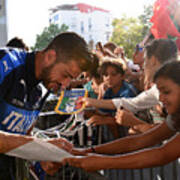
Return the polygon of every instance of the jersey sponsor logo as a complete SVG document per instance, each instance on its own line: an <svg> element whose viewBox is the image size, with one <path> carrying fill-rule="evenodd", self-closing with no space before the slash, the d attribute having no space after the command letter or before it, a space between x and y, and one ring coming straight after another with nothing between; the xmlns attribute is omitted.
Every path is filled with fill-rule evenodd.
<svg viewBox="0 0 180 180"><path fill-rule="evenodd" d="M4 72L7 72L9 70L8 63L5 61L2 62L4 66Z"/></svg>

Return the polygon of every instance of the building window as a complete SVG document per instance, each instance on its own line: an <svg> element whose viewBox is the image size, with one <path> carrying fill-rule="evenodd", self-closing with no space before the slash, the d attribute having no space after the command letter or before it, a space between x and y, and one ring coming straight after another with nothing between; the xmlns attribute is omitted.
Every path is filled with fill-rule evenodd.
<svg viewBox="0 0 180 180"><path fill-rule="evenodd" d="M92 35L89 35L89 40L92 40Z"/></svg>
<svg viewBox="0 0 180 180"><path fill-rule="evenodd" d="M54 16L54 22L58 21L59 19L59 15L58 14Z"/></svg>
<svg viewBox="0 0 180 180"><path fill-rule="evenodd" d="M76 18L73 17L71 20L71 28L74 29L76 28Z"/></svg>
<svg viewBox="0 0 180 180"><path fill-rule="evenodd" d="M75 23L71 23L71 28L74 29L76 28L76 24Z"/></svg>
<svg viewBox="0 0 180 180"><path fill-rule="evenodd" d="M105 35L106 37L106 41L109 41L110 35L109 31L108 33L107 31Z"/></svg>
<svg viewBox="0 0 180 180"><path fill-rule="evenodd" d="M108 27L110 26L110 19L108 18L107 17L105 26Z"/></svg>
<svg viewBox="0 0 180 180"><path fill-rule="evenodd" d="M88 20L88 28L90 32L92 28L92 22L90 17Z"/></svg>
<svg viewBox="0 0 180 180"><path fill-rule="evenodd" d="M81 33L84 33L84 22L81 21Z"/></svg>

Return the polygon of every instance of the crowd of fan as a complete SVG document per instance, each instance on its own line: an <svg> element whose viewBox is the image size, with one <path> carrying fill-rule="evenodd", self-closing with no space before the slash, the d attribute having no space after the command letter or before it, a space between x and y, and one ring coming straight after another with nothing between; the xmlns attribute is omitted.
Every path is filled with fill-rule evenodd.
<svg viewBox="0 0 180 180"><path fill-rule="evenodd" d="M79 78L73 80L70 84L69 88L84 88L88 90L89 97L84 99L85 106L95 107L95 109L87 110L84 111L85 116L88 120L87 124L92 127L101 126L104 128L102 133L103 139L102 143L113 141L112 143L108 144L85 148L80 150L75 148L72 150L73 154L95 153L100 154L118 154L133 151L159 143L160 140L164 139L165 135L161 134L162 138L154 140L149 139L149 143L145 143L146 137L143 133L145 133L156 127L160 127L164 126L165 120L168 114L167 110L159 99L159 92L153 80L153 77L158 69L165 63L168 61L177 61L177 49L175 44L172 40L164 39L158 39L147 43L147 44L136 45L132 59L127 58L123 48L116 45L115 43L109 42L103 45L99 41L96 46L92 51L94 57L98 63L94 65L94 69L88 72L83 72ZM81 167L87 170L112 169L107 167L110 165L95 168L87 167L80 162L76 165L72 159L65 161L74 166ZM134 145L124 147L126 139L121 138L125 136L131 136L134 141ZM137 145L135 134L141 134L144 139L141 145ZM171 128L172 124L168 121L166 121L167 126ZM115 139L120 139L114 143ZM175 133L169 133L170 136ZM127 139L129 144L131 141ZM24 48L28 50L26 46ZM122 168L120 164L119 168ZM48 171L48 168L44 168Z"/></svg>

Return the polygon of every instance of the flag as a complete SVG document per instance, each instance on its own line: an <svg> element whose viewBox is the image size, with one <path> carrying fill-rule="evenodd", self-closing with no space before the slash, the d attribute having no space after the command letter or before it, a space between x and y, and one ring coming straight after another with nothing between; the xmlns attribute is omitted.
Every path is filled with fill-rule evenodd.
<svg viewBox="0 0 180 180"><path fill-rule="evenodd" d="M55 108L55 111L60 114L74 114L78 113L84 109L85 107L85 103L81 102L80 100L83 98L88 96L88 91L84 89L73 89L71 90L61 91L61 95L60 96L57 104Z"/></svg>
<svg viewBox="0 0 180 180"><path fill-rule="evenodd" d="M168 38L169 35L175 37L179 38L180 36L180 34L177 29L172 19L171 18L170 9L169 11L170 4L168 0L157 0L154 5L153 11L154 13L150 21L154 24L152 25L151 29L151 32L154 36L156 39L163 38Z"/></svg>

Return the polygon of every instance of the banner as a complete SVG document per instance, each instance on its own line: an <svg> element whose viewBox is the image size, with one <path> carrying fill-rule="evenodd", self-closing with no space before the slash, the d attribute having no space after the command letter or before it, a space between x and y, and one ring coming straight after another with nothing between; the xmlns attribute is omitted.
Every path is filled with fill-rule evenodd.
<svg viewBox="0 0 180 180"><path fill-rule="evenodd" d="M84 109L85 108L85 104L80 101L83 98L88 96L88 91L84 89L74 89L70 90L62 91L59 99L57 104L55 108L55 111L60 114L74 114L78 113Z"/></svg>

